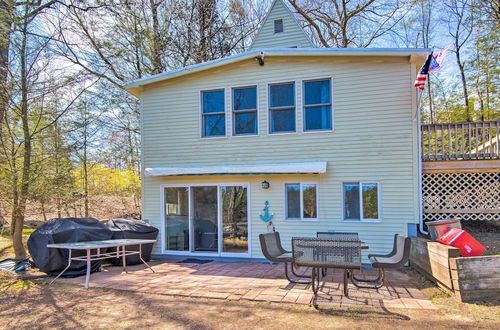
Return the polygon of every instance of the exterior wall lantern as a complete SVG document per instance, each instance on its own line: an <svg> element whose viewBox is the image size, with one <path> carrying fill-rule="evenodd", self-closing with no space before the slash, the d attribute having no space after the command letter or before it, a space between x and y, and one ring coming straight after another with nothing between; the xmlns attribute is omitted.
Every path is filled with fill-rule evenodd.
<svg viewBox="0 0 500 330"><path fill-rule="evenodd" d="M260 184L262 185L262 189L269 189L270 185L271 184L267 181L264 181Z"/></svg>

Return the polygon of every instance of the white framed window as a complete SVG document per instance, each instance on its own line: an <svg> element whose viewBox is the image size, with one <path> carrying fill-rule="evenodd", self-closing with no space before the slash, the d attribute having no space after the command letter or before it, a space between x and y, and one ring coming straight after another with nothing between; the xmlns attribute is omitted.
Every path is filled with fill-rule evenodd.
<svg viewBox="0 0 500 330"><path fill-rule="evenodd" d="M319 131L325 131L332 130L333 125L332 104L332 97L331 78L321 79L303 81L303 121L304 132Z"/></svg>
<svg viewBox="0 0 500 330"><path fill-rule="evenodd" d="M288 82L286 83L269 84L268 89L268 99L269 111L268 115L269 121L269 134L286 133L296 133L296 117L295 94L295 82Z"/></svg>
<svg viewBox="0 0 500 330"><path fill-rule="evenodd" d="M283 19L277 19L275 20L274 21L274 33L280 33L284 32L283 21Z"/></svg>
<svg viewBox="0 0 500 330"><path fill-rule="evenodd" d="M232 88L232 99L233 131L233 136L256 135L258 134L258 122L257 99L257 86L250 86L246 87Z"/></svg>
<svg viewBox="0 0 500 330"><path fill-rule="evenodd" d="M317 183L285 183L285 218L288 220L318 220L318 194Z"/></svg>
<svg viewBox="0 0 500 330"><path fill-rule="evenodd" d="M377 182L345 182L342 186L343 208L343 217L345 221L380 221L380 184Z"/></svg>
<svg viewBox="0 0 500 330"><path fill-rule="evenodd" d="M224 137L226 134L225 105L225 89L218 89L214 90L201 91L201 135L203 138L218 137Z"/></svg>

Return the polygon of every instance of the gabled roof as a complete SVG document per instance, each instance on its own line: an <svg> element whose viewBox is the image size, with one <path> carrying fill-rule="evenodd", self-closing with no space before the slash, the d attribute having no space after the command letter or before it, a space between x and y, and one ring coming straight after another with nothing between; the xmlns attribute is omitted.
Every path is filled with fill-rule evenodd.
<svg viewBox="0 0 500 330"><path fill-rule="evenodd" d="M268 49L258 49L227 57L193 65L143 78L131 81L124 84L124 88L132 94L139 97L141 93L142 86L210 69L245 60L260 57L266 58L276 56L361 56L408 57L411 62L417 65L423 63L425 59L430 52L430 49L402 49L380 48L284 48L272 48Z"/></svg>
<svg viewBox="0 0 500 330"><path fill-rule="evenodd" d="M295 15L283 0L274 0L263 21L250 47L250 50L261 48L274 48L285 47L308 48L314 48L315 46L310 37L301 26ZM275 33L274 28L274 21L282 19L283 25L283 32Z"/></svg>

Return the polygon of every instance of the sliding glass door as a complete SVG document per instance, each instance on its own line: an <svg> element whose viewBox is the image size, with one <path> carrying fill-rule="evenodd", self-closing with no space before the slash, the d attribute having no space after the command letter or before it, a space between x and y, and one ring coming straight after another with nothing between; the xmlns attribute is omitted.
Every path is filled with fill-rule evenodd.
<svg viewBox="0 0 500 330"><path fill-rule="evenodd" d="M218 211L217 186L205 186L201 187L191 187L193 211L192 215L193 229L193 251L207 251L218 252Z"/></svg>
<svg viewBox="0 0 500 330"><path fill-rule="evenodd" d="M223 237L222 252L231 253L240 253L244 254L248 253L248 211L247 207L248 203L247 198L247 186L222 186L221 189L222 211L222 235Z"/></svg>
<svg viewBox="0 0 500 330"><path fill-rule="evenodd" d="M165 235L164 237L166 246L165 247L166 250L181 251L189 251L189 188L185 187L172 187L164 189L165 205Z"/></svg>
<svg viewBox="0 0 500 330"><path fill-rule="evenodd" d="M164 249L179 254L189 254L246 255L249 251L249 242L248 223L249 219L248 202L248 186L241 184L220 184L216 185L192 185L169 187L164 187L164 205L165 209L164 218L164 238L165 244Z"/></svg>

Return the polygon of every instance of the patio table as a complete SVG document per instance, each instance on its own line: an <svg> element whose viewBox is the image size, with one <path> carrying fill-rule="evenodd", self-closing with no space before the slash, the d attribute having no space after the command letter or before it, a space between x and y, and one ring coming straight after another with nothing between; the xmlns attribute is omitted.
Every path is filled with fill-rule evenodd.
<svg viewBox="0 0 500 330"><path fill-rule="evenodd" d="M319 288L321 277L321 273L320 269L329 268L333 268L344 269L344 277L343 281L344 289L344 295L348 296L347 286L348 280L352 275L352 270L357 269L361 269L361 250L369 247L362 245L362 241L345 241L326 238L292 238L292 252L294 265L299 266L312 267L312 288L315 295Z"/></svg>
<svg viewBox="0 0 500 330"><path fill-rule="evenodd" d="M83 242L63 243L48 244L47 247L52 248L64 249L68 250L68 264L65 269L58 274L49 284L50 285L62 275L70 266L72 261L86 261L86 272L85 289L89 287L91 264L92 261L113 258L122 258L122 262L124 271L127 272L126 265L126 256L133 255L139 255L140 260L154 273L154 271L142 257L142 245L147 244L152 244L156 242L156 240L139 239L111 239L113 240L90 241ZM86 255L82 256L72 256L72 250L86 251ZM126 250L126 246L136 246L139 245L139 251L134 251ZM112 252L106 252L110 248L116 248L116 251Z"/></svg>

